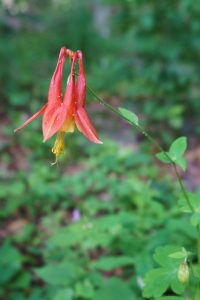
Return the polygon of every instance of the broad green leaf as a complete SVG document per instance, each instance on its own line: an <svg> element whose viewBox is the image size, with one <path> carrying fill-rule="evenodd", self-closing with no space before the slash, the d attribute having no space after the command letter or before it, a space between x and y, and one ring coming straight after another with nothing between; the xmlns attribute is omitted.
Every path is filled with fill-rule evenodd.
<svg viewBox="0 0 200 300"><path fill-rule="evenodd" d="M130 300L134 300L136 299L134 295L132 290L130 288L127 283L123 281L118 278L113 278L108 280L102 285L102 286L95 294L93 298L93 300L123 300L121 299Z"/></svg>
<svg viewBox="0 0 200 300"><path fill-rule="evenodd" d="M168 288L171 288L174 293L180 294L184 291L184 287L178 280L177 274L180 263L183 259L178 259L170 258L169 255L176 252L180 252L183 250L179 247L175 246L166 246L164 247L158 247L154 256L154 258L161 267L152 270L146 274L145 281L145 285L143 293L143 296L148 298L153 297L160 297L166 292Z"/></svg>
<svg viewBox="0 0 200 300"><path fill-rule="evenodd" d="M169 271L166 269L162 268L159 268L149 271L145 277L145 285L143 293L143 296L148 298L151 297L159 297L165 293L165 292L169 287L170 283L168 279L169 277Z"/></svg>
<svg viewBox="0 0 200 300"><path fill-rule="evenodd" d="M160 152L156 154L156 156L158 159L164 163L170 163L170 162L169 158L164 154L168 152Z"/></svg>
<svg viewBox="0 0 200 300"><path fill-rule="evenodd" d="M156 157L161 161L164 163L170 163L170 158L169 160L165 154L165 153L170 157L172 161L179 165L182 169L184 172L186 169L186 161L183 155L186 149L187 145L187 141L185 137L180 137L173 142L169 150L169 152L160 152L156 154Z"/></svg>
<svg viewBox="0 0 200 300"><path fill-rule="evenodd" d="M0 284L5 284L15 276L20 269L21 267L22 261L22 257L19 251L8 243L6 243L1 247L0 252Z"/></svg>
<svg viewBox="0 0 200 300"><path fill-rule="evenodd" d="M186 137L181 137L179 138L178 138L174 141L170 147L169 152L169 154L171 158L173 161L177 161L178 158L182 157L186 150L187 146L187 141Z"/></svg>
<svg viewBox="0 0 200 300"><path fill-rule="evenodd" d="M94 263L94 268L103 270L108 271L110 271L117 268L122 267L129 265L133 265L133 258L124 256L118 256L120 257L115 256L117 257L104 257L100 258L100 260Z"/></svg>
<svg viewBox="0 0 200 300"><path fill-rule="evenodd" d="M136 114L128 110L123 108L119 108L119 110L123 117L124 117L129 121L135 124L136 125L140 124L139 123L139 122L138 118Z"/></svg>
<svg viewBox="0 0 200 300"><path fill-rule="evenodd" d="M174 266L176 266L178 267L181 261L181 259L176 259L178 260L172 259L168 256L172 253L177 252L181 252L182 250L183 249L179 246L168 245L166 246L158 247L155 252L154 256L153 257L154 259L160 266L165 267L170 267L174 268Z"/></svg>
<svg viewBox="0 0 200 300"><path fill-rule="evenodd" d="M72 245L81 243L84 238L84 232L81 227L81 224L77 223L79 224L73 224L69 226L66 228L61 228L56 235L53 235L48 241L49 248L50 247L59 247L64 248L72 246Z"/></svg>
<svg viewBox="0 0 200 300"><path fill-rule="evenodd" d="M43 280L47 283L53 285L59 285L64 286L71 283L75 278L76 278L78 270L79 272L78 267L70 262L64 261L66 262L58 263L52 264L54 263L52 263L40 268L35 269L36 274Z"/></svg>
<svg viewBox="0 0 200 300"><path fill-rule="evenodd" d="M58 291L53 299L54 300L72 300L73 298L74 293L72 289L68 288L64 289Z"/></svg>
<svg viewBox="0 0 200 300"><path fill-rule="evenodd" d="M178 281L177 274L178 268L174 267L175 268L157 268L148 272L145 278L145 285L143 293L143 296L148 298L153 297L159 297L164 294L167 290L167 289L171 287L171 288L175 293L180 294L184 291L184 286Z"/></svg>
<svg viewBox="0 0 200 300"><path fill-rule="evenodd" d="M12 284L12 289L15 288L19 289L20 288L27 288L30 284L32 279L31 275L27 272L22 272L21 274L17 276L15 280Z"/></svg>
<svg viewBox="0 0 200 300"><path fill-rule="evenodd" d="M177 278L177 268L176 271L173 275L171 279L171 289L174 293L182 295L181 294L184 292L185 286L181 283L180 282Z"/></svg>
<svg viewBox="0 0 200 300"><path fill-rule="evenodd" d="M80 296L80 298L89 299L93 298L94 293L94 289L93 286L90 281L86 279L86 280L82 282L78 282L75 287L75 291L76 295L79 299Z"/></svg>

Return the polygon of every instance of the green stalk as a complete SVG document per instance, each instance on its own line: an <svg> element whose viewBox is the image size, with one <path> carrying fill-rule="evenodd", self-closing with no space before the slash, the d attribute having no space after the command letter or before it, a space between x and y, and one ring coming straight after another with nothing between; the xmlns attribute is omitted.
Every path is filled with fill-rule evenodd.
<svg viewBox="0 0 200 300"><path fill-rule="evenodd" d="M198 262L200 265L200 229L198 226L199 236L198 234L197 247L197 252L198 250L197 254Z"/></svg>
<svg viewBox="0 0 200 300"><path fill-rule="evenodd" d="M120 113L120 111L115 108L111 105L109 104L100 97L88 86L87 87L88 91L102 104L111 111L117 115L122 118L131 125L133 126L149 140L151 144L153 144L157 149L159 151L164 153L166 157L170 162L173 168L180 187L180 188L185 199L189 208L193 214L195 211L191 203L183 183L180 175L177 169L177 167L173 160L170 157L165 151L162 147L143 127L132 122ZM200 243L199 241L199 243L199 247L198 247L200 253ZM200 258L200 254L199 252L199 260Z"/></svg>

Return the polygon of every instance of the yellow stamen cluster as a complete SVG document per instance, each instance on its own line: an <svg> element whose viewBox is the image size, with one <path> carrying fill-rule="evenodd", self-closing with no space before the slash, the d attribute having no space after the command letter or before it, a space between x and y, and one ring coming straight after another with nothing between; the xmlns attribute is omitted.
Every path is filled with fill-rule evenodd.
<svg viewBox="0 0 200 300"><path fill-rule="evenodd" d="M52 152L56 157L56 159L55 164L57 161L57 159L59 155L60 155L63 150L65 146L64 139L64 134L66 134L62 131L59 131L56 138L54 145L51 151L52 151Z"/></svg>

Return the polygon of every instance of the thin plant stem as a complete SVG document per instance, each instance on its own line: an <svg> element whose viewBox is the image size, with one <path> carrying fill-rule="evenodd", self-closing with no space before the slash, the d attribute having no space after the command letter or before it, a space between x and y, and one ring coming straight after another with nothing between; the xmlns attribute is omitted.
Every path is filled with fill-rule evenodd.
<svg viewBox="0 0 200 300"><path fill-rule="evenodd" d="M109 104L100 97L88 86L87 87L88 91L102 104L111 111L117 115L122 118L126 121L131 125L133 126L141 133L161 152L163 152L166 157L170 162L175 172L180 188L185 199L189 208L193 214L195 211L195 210L191 203L188 195L185 188L180 175L177 169L177 167L175 163L165 151L162 147L142 126L131 121L120 113L120 111L116 109L116 108Z"/></svg>
<svg viewBox="0 0 200 300"><path fill-rule="evenodd" d="M178 172L176 164L174 162L172 163L175 171L176 175L177 178L181 189L185 199L187 202L188 206L189 206L191 211L192 211L194 214L195 210L192 205L189 198L183 183L180 176L179 172Z"/></svg>
<svg viewBox="0 0 200 300"><path fill-rule="evenodd" d="M197 252L198 250L197 254L198 262L200 265L200 229L198 225L198 227L199 233L197 241Z"/></svg>

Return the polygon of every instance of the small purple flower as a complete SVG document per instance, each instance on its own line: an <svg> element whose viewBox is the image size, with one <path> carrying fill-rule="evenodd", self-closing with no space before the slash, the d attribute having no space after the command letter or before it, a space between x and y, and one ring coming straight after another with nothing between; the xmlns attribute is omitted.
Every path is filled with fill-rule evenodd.
<svg viewBox="0 0 200 300"><path fill-rule="evenodd" d="M80 220L81 216L80 210L78 209L74 209L72 213L72 221L76 222L76 221Z"/></svg>

